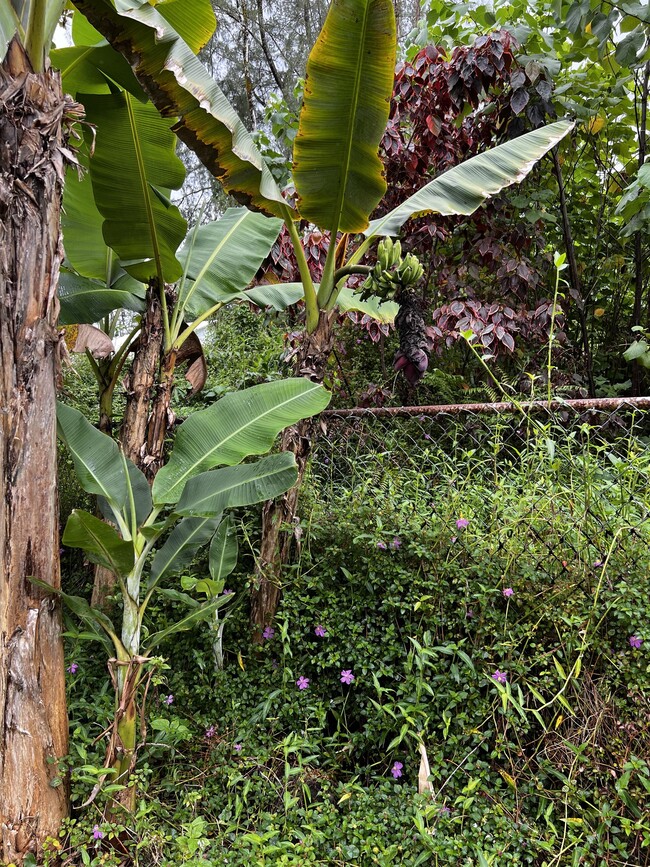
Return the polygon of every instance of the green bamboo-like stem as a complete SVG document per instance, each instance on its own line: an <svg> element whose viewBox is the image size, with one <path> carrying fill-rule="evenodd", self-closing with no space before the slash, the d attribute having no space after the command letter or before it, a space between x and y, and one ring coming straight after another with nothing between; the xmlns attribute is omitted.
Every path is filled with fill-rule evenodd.
<svg viewBox="0 0 650 867"><path fill-rule="evenodd" d="M355 273L370 273L371 269L370 266L360 266L357 264L363 257L374 241L377 240L377 236L371 236L364 240L360 246L348 260L345 265L334 273L333 285L333 289L330 293L325 309L329 311L333 309L344 283L344 278L350 274ZM361 270L356 270L369 268L369 271Z"/></svg>
<svg viewBox="0 0 650 867"><path fill-rule="evenodd" d="M48 0L31 0L26 33L25 34L25 49L35 73L43 73L46 52L45 37L45 29Z"/></svg>
<svg viewBox="0 0 650 867"><path fill-rule="evenodd" d="M286 209L285 224L290 235L300 274L303 285L306 310L307 329L308 333L312 333L316 330L319 320L319 310L316 292L306 259L300 238L296 227L291 217L291 213Z"/></svg>
<svg viewBox="0 0 650 867"><path fill-rule="evenodd" d="M335 295L335 283L334 278L336 254L336 231L335 229L330 232L330 240L317 297L318 304L321 309L331 309L327 307L333 295Z"/></svg>

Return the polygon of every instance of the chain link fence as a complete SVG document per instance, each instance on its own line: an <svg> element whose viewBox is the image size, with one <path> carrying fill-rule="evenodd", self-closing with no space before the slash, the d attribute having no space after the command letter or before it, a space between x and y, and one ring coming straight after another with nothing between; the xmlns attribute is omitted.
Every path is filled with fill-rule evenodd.
<svg viewBox="0 0 650 867"><path fill-rule="evenodd" d="M597 567L607 561L609 583L630 579L640 567L639 554L650 550L650 398L547 402L340 410L325 411L321 417L312 475L319 497L336 509L343 498L371 498L380 517L390 496L399 488L402 497L412 498L415 491L430 513L430 520L454 528L456 521L468 521L494 536L494 558L520 556L518 567L533 574L556 575L583 567L581 574L586 582ZM408 532L408 514L403 514L396 530Z"/></svg>

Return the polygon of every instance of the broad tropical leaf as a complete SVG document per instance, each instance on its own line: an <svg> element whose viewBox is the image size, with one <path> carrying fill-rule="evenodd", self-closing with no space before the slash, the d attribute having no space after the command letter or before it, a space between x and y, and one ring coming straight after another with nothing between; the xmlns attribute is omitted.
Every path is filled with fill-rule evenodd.
<svg viewBox="0 0 650 867"><path fill-rule="evenodd" d="M228 467L203 473L190 479L186 484L179 502L174 511L182 515L207 516L222 513L225 509L250 505L272 499L290 489L297 482L297 466L292 452L283 452L260 459L253 463Z"/></svg>
<svg viewBox="0 0 650 867"><path fill-rule="evenodd" d="M291 305L295 304L304 297L304 288L302 283L286 284L279 283L277 284L264 284L255 286L236 296L241 300L252 302L261 308L270 307L281 312Z"/></svg>
<svg viewBox="0 0 650 867"><path fill-rule="evenodd" d="M156 4L157 11L166 19L176 32L196 55L205 46L215 31L216 19L211 0L163 0Z"/></svg>
<svg viewBox="0 0 650 867"><path fill-rule="evenodd" d="M222 587L225 578L231 574L237 564L238 552L238 543L235 524L231 516L227 516L220 525L211 542L209 552L209 568L212 580ZM197 585L197 589L204 589Z"/></svg>
<svg viewBox="0 0 650 867"><path fill-rule="evenodd" d="M184 568L192 563L200 547L210 540L221 520L221 515L205 518L187 517L180 521L172 531L164 544L156 553L153 560L149 579L147 585L148 590L154 586L162 579L170 574L176 574Z"/></svg>
<svg viewBox="0 0 650 867"><path fill-rule="evenodd" d="M330 394L321 386L301 377L260 385L227 395L207 409L194 413L179 427L170 460L157 474L153 486L153 497L156 504L174 503L178 501L186 483L191 477L220 465L234 466L248 456L261 454L269 450L276 436L282 429L324 409L330 401Z"/></svg>
<svg viewBox="0 0 650 867"><path fill-rule="evenodd" d="M367 228L370 215L387 190L383 167L378 155L379 143L385 131L393 85L396 45L394 12L391 0L333 0L324 25L308 59L304 98L294 150L293 178L298 196L298 208L302 217L330 231L361 232Z"/></svg>
<svg viewBox="0 0 650 867"><path fill-rule="evenodd" d="M185 236L187 226L177 207L166 200L166 190L180 188L185 174L183 164L175 154L176 140L170 129L171 123L161 117L153 105L141 103L125 91L113 95L82 95L88 121L97 126L96 147L89 164L95 202L104 219L102 231L105 243L117 253L125 270L142 282L161 273L165 282L173 282L181 276L182 269L174 254Z"/></svg>
<svg viewBox="0 0 650 867"><path fill-rule="evenodd" d="M364 234L369 237L379 235L396 235L408 218L434 212L443 215L469 215L488 199L510 185L521 182L528 174L540 158L555 146L573 127L573 122L561 121L540 128L478 155L444 172L386 215L371 222Z"/></svg>
<svg viewBox="0 0 650 867"><path fill-rule="evenodd" d="M29 581L44 590L62 598L71 611L81 619L92 631L97 640L102 642L106 647L111 655L115 652L120 659L124 660L128 658L126 651L118 638L113 624L109 617L97 609L92 608L83 598L67 594L60 590L52 587L44 582L31 577Z"/></svg>
<svg viewBox="0 0 650 867"><path fill-rule="evenodd" d="M68 325L99 322L102 318L117 309L125 309L141 313L145 309L144 286L138 284L142 289L142 296L126 290L116 289L107 289L104 283L81 276L62 268L59 275L58 293L60 304L59 321L60 325Z"/></svg>
<svg viewBox="0 0 650 867"><path fill-rule="evenodd" d="M100 280L106 284L110 284L118 269L117 256L105 243L102 231L104 219L96 207L89 170L83 172L81 178L76 170L69 168L66 173L63 198L62 225L66 258L76 271L83 276ZM83 168L88 169L88 157L85 149L79 152L79 161Z"/></svg>
<svg viewBox="0 0 650 867"><path fill-rule="evenodd" d="M230 300L232 294L242 291L250 284L263 261L268 255L281 229L282 220L269 218L244 208L229 208L221 218L190 232L178 255L186 273L184 289L179 300L181 307L189 312L189 318L195 319L220 301Z"/></svg>
<svg viewBox="0 0 650 867"><path fill-rule="evenodd" d="M17 30L18 24L18 20L12 4L9 0L0 0L0 63L5 59L8 46Z"/></svg>
<svg viewBox="0 0 650 867"><path fill-rule="evenodd" d="M82 45L52 50L50 55L53 66L61 71L62 83L65 92L75 96L79 93L96 93L107 94L112 92L115 88L109 84L109 80L132 94L141 101L146 101L146 96L125 58L110 46L106 45Z"/></svg>
<svg viewBox="0 0 650 867"><path fill-rule="evenodd" d="M84 510L73 510L68 519L62 538L63 544L69 547L82 549L90 560L105 567L115 574L126 577L133 567L134 563L134 552L132 543L123 540L113 527Z"/></svg>
<svg viewBox="0 0 650 867"><path fill-rule="evenodd" d="M370 296L369 298L363 299L349 287L344 286L337 296L336 304L342 312L346 312L350 310L359 311L382 323L393 323L399 309L399 305L393 301L382 301L378 296Z"/></svg>
<svg viewBox="0 0 650 867"><path fill-rule="evenodd" d="M104 497L113 509L123 513L128 494L128 487L122 457L117 444L113 439L97 430L79 411L59 402L57 406L57 432L69 450L74 462L77 476L84 491Z"/></svg>
<svg viewBox="0 0 650 867"><path fill-rule="evenodd" d="M174 623L165 629L151 636L146 642L146 648L145 653L149 653L166 638L173 634L191 629L198 623L211 618L215 611L224 606L230 604L231 599L227 596L217 596L207 601L203 604L195 608L188 614L180 620Z"/></svg>
<svg viewBox="0 0 650 867"><path fill-rule="evenodd" d="M154 104L166 116L179 118L173 130L197 155L208 169L240 203L276 216L285 217L288 207L252 137L222 92L197 58L190 47L153 5L145 3L136 8L119 0L75 0L75 5L102 34L123 53Z"/></svg>

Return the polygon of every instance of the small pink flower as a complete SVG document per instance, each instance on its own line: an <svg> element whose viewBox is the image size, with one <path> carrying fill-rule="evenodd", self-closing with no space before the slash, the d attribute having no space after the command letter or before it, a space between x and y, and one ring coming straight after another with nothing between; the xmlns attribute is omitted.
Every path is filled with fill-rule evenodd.
<svg viewBox="0 0 650 867"><path fill-rule="evenodd" d="M76 673L79 667L79 663L74 662L66 669L68 673L72 674Z"/></svg>
<svg viewBox="0 0 650 867"><path fill-rule="evenodd" d="M509 598L514 594L514 590L510 587L509 587L502 590L502 594L505 598Z"/></svg>
<svg viewBox="0 0 650 867"><path fill-rule="evenodd" d="M216 733L216 728L214 725L210 725L205 731L205 737L209 739L213 737Z"/></svg>
<svg viewBox="0 0 650 867"><path fill-rule="evenodd" d="M171 694L162 699L163 703L169 706L173 703L175 697Z"/></svg>
<svg viewBox="0 0 650 867"><path fill-rule="evenodd" d="M632 635L629 639L629 643L632 648L636 649L640 649L643 643L643 639L636 635Z"/></svg>
<svg viewBox="0 0 650 867"><path fill-rule="evenodd" d="M497 683L504 684L507 682L507 676L506 672L502 672L498 668L491 676Z"/></svg>
<svg viewBox="0 0 650 867"><path fill-rule="evenodd" d="M273 638L275 634L275 630L271 627L270 626L266 626L262 634L262 635L265 640L269 640Z"/></svg>
<svg viewBox="0 0 650 867"><path fill-rule="evenodd" d="M342 670L341 673L340 680L343 684L350 685L356 679L351 670Z"/></svg>
<svg viewBox="0 0 650 867"><path fill-rule="evenodd" d="M393 765L391 769L391 773L394 778L397 779L403 775L402 768L403 770L403 763L396 761Z"/></svg>
<svg viewBox="0 0 650 867"><path fill-rule="evenodd" d="M310 680L304 676L300 676L296 682L296 684L299 690L304 690L308 688Z"/></svg>
<svg viewBox="0 0 650 867"><path fill-rule="evenodd" d="M377 548L381 550L387 550L387 545L385 542L381 541L377 542Z"/></svg>
<svg viewBox="0 0 650 867"><path fill-rule="evenodd" d="M326 629L321 625L320 624L315 627L314 632L316 636L321 637L325 637L327 633L326 634Z"/></svg>
<svg viewBox="0 0 650 867"><path fill-rule="evenodd" d="M234 746L235 751L239 752L237 753L241 752L242 748L242 744L240 743L236 743Z"/></svg>
<svg viewBox="0 0 650 867"><path fill-rule="evenodd" d="M96 840L102 839L104 836L104 834L97 824L93 826L93 838Z"/></svg>
<svg viewBox="0 0 650 867"><path fill-rule="evenodd" d="M396 536L395 536L392 541L391 546L394 550L398 550L401 547L402 543L400 538Z"/></svg>
<svg viewBox="0 0 650 867"><path fill-rule="evenodd" d="M461 530L466 529L469 524L469 520L461 517L462 518L457 519L456 524L458 530Z"/></svg>

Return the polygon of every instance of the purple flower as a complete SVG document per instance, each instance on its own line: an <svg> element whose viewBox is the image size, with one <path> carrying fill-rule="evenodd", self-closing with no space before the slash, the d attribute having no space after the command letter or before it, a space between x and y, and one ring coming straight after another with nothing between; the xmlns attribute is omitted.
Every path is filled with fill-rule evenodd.
<svg viewBox="0 0 650 867"><path fill-rule="evenodd" d="M505 598L509 598L510 597L514 594L514 590L510 587L509 587L502 590L502 594Z"/></svg>
<svg viewBox="0 0 650 867"><path fill-rule="evenodd" d="M79 668L79 664L75 662L74 662L66 669L68 673L75 674Z"/></svg>
<svg viewBox="0 0 650 867"><path fill-rule="evenodd" d="M491 676L497 683L504 684L507 682L507 676L506 672L502 672L498 668Z"/></svg>
<svg viewBox="0 0 650 867"><path fill-rule="evenodd" d="M242 748L242 744L240 743L236 743L235 745L234 743L234 748L238 753L241 752Z"/></svg>
<svg viewBox="0 0 650 867"><path fill-rule="evenodd" d="M173 703L174 699L174 698L173 694L171 694L162 699L163 703L164 703L169 706Z"/></svg>
<svg viewBox="0 0 650 867"><path fill-rule="evenodd" d="M629 639L629 643L632 648L636 649L640 649L643 643L643 639L636 635L632 635Z"/></svg>
<svg viewBox="0 0 650 867"><path fill-rule="evenodd" d="M341 672L340 681L345 684L350 685L356 679L351 670L342 670Z"/></svg>
<svg viewBox="0 0 650 867"><path fill-rule="evenodd" d="M216 728L214 724L211 724L205 731L205 737L209 739L213 737L216 733Z"/></svg>
<svg viewBox="0 0 650 867"><path fill-rule="evenodd" d="M296 682L296 684L299 690L304 690L308 688L309 684L309 678L303 677L305 676L300 676Z"/></svg>
<svg viewBox="0 0 650 867"><path fill-rule="evenodd" d="M593 568L599 568L603 566L603 561L599 560L595 560L593 564Z"/></svg>
<svg viewBox="0 0 650 867"><path fill-rule="evenodd" d="M325 628L321 625L320 624L315 627L314 632L316 636L321 637L325 637L327 633Z"/></svg>
<svg viewBox="0 0 650 867"><path fill-rule="evenodd" d="M446 818L450 816L451 812L450 808L447 806L442 806L439 811L439 815Z"/></svg>
<svg viewBox="0 0 650 867"><path fill-rule="evenodd" d="M396 780L397 779L402 776L402 772L403 764L400 762L396 761L393 765L390 772Z"/></svg>
<svg viewBox="0 0 650 867"><path fill-rule="evenodd" d="M475 616L472 608L466 610L466 619L471 619Z"/></svg>
<svg viewBox="0 0 650 867"><path fill-rule="evenodd" d="M461 530L466 529L469 523L469 520L461 517L462 518L457 519L456 522L457 529Z"/></svg>
<svg viewBox="0 0 650 867"><path fill-rule="evenodd" d="M377 542L377 548L381 550L387 550L387 545L385 542L381 541Z"/></svg>
<svg viewBox="0 0 650 867"><path fill-rule="evenodd" d="M275 631L272 627L268 626L266 626L262 634L262 636L265 640L269 640L273 638Z"/></svg>
<svg viewBox="0 0 650 867"><path fill-rule="evenodd" d="M451 543L455 543L457 541L457 537L455 536L454 536L450 538Z"/></svg>
<svg viewBox="0 0 650 867"><path fill-rule="evenodd" d="M398 537L394 537L392 541L391 546L394 550L398 550L401 546L402 543L400 538Z"/></svg>
<svg viewBox="0 0 650 867"><path fill-rule="evenodd" d="M104 836L104 834L97 824L93 826L93 838L96 840L102 839Z"/></svg>
<svg viewBox="0 0 650 867"><path fill-rule="evenodd" d="M235 591L231 589L224 589L222 593L222 595L230 595L234 594Z"/></svg>

